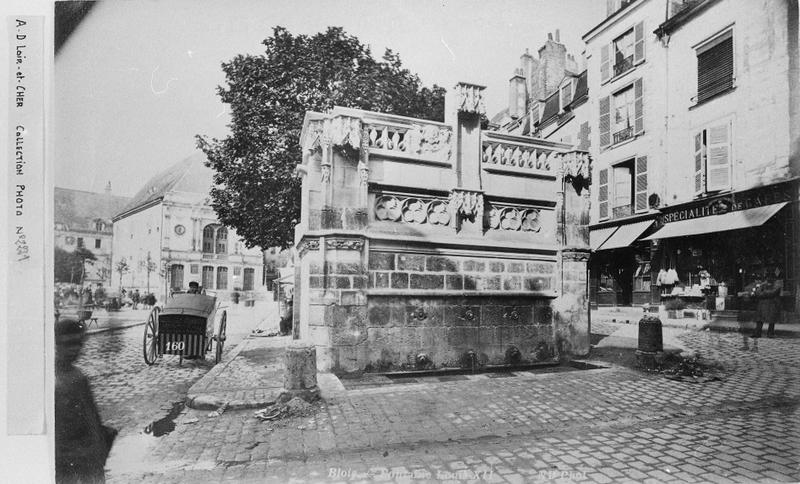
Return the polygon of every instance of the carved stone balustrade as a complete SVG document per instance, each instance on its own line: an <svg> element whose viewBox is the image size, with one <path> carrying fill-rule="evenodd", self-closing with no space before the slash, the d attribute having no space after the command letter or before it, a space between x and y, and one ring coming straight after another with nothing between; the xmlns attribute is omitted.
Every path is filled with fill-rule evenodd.
<svg viewBox="0 0 800 484"><path fill-rule="evenodd" d="M452 130L448 127L432 124L414 124L409 126L395 125L387 123L369 123L366 128L368 142L367 147L375 153L389 156L398 155L422 159L434 162L449 163L452 150L451 134Z"/></svg>
<svg viewBox="0 0 800 484"><path fill-rule="evenodd" d="M537 176L555 179L566 145L524 137L507 135L493 132L483 132L482 137L482 153L481 162L484 170L523 176Z"/></svg>

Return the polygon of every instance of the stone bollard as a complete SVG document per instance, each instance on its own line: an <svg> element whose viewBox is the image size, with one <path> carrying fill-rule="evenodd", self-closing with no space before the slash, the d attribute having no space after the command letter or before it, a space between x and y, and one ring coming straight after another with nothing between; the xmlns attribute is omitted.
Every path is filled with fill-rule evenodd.
<svg viewBox="0 0 800 484"><path fill-rule="evenodd" d="M319 398L320 391L317 385L316 350L314 345L298 341L294 341L286 348L285 359L284 392L281 394L280 401L285 402L295 397L299 397L308 402L313 402Z"/></svg>
<svg viewBox="0 0 800 484"><path fill-rule="evenodd" d="M662 359L663 353L662 323L658 317L650 315L646 315L640 319L638 329L638 347L636 354L639 365L647 369L655 369Z"/></svg>

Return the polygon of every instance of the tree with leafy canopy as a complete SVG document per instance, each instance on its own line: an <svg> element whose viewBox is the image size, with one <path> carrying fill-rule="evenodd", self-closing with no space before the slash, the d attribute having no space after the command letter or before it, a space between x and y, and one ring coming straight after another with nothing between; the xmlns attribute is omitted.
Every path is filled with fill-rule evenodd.
<svg viewBox="0 0 800 484"><path fill-rule="evenodd" d="M124 257L119 260L115 266L115 270L119 275L119 282L120 292L122 289L122 279L124 274L130 272L130 267L127 261Z"/></svg>
<svg viewBox="0 0 800 484"><path fill-rule="evenodd" d="M56 246L54 254L54 278L56 282L66 282L73 283L76 275L80 275L81 270L80 265L80 260L74 257L72 253Z"/></svg>
<svg viewBox="0 0 800 484"><path fill-rule="evenodd" d="M287 247L292 244L294 227L300 218L300 182L293 172L301 156L299 139L305 112L310 111L326 112L336 105L439 121L444 117L444 90L441 86L423 87L418 76L403 67L398 55L387 48L381 60L373 58L370 48L337 26L312 36L292 34L283 27L275 27L271 37L264 40L265 52L259 55L239 55L222 65L228 87L219 87L218 92L223 102L229 105L231 114L230 134L222 140L198 136L198 147L203 150L215 172L211 203L222 223L235 229L248 247Z"/></svg>

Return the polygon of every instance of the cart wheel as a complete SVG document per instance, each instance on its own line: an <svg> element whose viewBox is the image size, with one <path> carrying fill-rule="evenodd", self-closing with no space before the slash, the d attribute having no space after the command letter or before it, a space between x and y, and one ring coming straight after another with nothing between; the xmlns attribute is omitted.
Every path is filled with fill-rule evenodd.
<svg viewBox="0 0 800 484"><path fill-rule="evenodd" d="M143 340L143 351L144 359L147 365L153 365L158 357L158 318L160 311L159 307L154 307L149 316L145 328Z"/></svg>
<svg viewBox="0 0 800 484"><path fill-rule="evenodd" d="M216 342L215 364L220 362L222 358L222 354L224 346L224 342L226 338L226 326L227 312L223 310L222 316L220 322L219 330L218 334L216 338L217 344Z"/></svg>

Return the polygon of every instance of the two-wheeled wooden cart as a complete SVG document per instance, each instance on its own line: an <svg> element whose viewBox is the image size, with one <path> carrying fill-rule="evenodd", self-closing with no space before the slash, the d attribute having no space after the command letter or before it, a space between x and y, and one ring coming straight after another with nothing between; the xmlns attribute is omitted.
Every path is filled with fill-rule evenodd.
<svg viewBox="0 0 800 484"><path fill-rule="evenodd" d="M143 342L144 361L149 365L153 365L160 356L167 354L180 356L180 363L184 359L205 359L206 353L211 351L213 341L215 349L215 364L220 362L226 336L227 312L220 309L216 296L193 293L176 293L169 297L162 310L155 306L149 315L144 331Z"/></svg>

